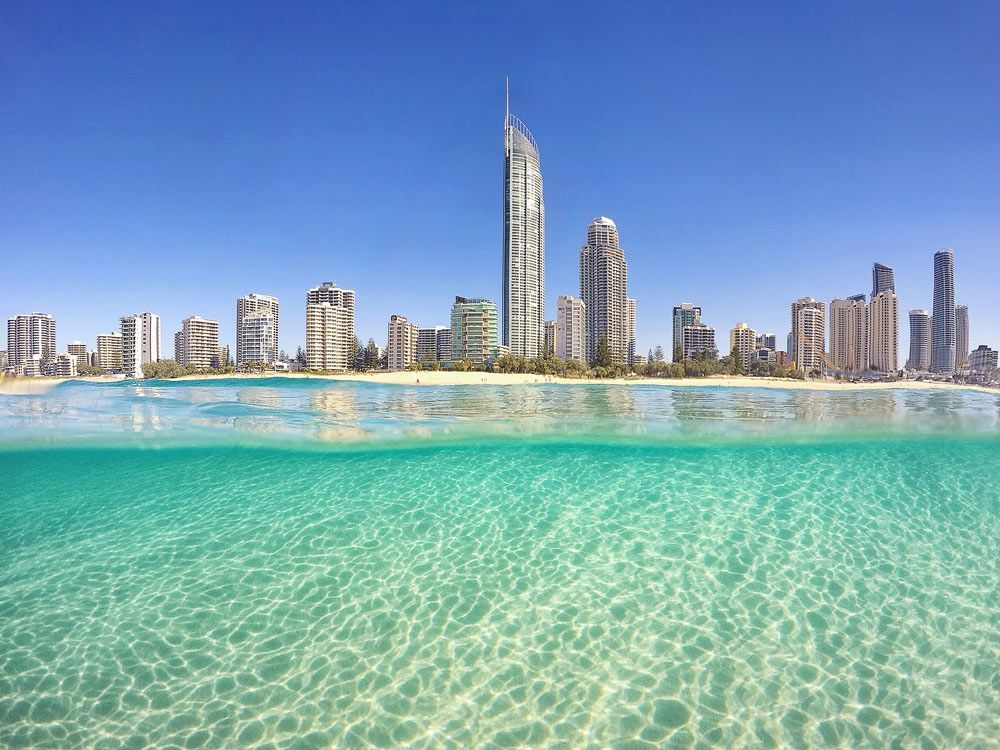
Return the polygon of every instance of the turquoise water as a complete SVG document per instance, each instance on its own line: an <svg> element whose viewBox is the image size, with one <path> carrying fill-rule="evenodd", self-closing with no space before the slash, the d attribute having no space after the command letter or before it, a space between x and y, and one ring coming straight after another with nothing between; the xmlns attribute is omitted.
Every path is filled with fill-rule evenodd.
<svg viewBox="0 0 1000 750"><path fill-rule="evenodd" d="M278 381L99 385L66 384L43 396L0 396L0 746L7 747L847 747L998 747L1000 715L1000 397L984 393L907 391L840 393L608 385L422 388Z"/></svg>

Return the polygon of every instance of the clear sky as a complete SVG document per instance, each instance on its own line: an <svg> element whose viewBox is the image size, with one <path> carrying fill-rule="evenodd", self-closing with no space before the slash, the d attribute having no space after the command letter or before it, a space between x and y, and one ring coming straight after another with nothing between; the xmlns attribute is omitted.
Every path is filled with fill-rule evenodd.
<svg viewBox="0 0 1000 750"><path fill-rule="evenodd" d="M304 291L326 279L358 291L357 335L384 343L388 315L402 313L422 325L446 324L453 295L499 297L500 283L502 140L505 75L511 78L511 107L540 143L547 214L547 313L553 318L558 294L578 294L577 257L590 219L600 214L616 219L630 266L630 292L638 301L638 351L670 343L670 306L682 301L699 302L726 349L729 330L738 320L785 337L791 299L808 295L824 300L870 291L872 261L894 265L901 304L901 362L907 355L906 309L931 306L933 250L947 246L955 250L957 301L970 305L971 345L1000 343L1000 3L548 3L42 2L7 0L0 5L0 317L41 309L58 317L58 346L117 328L119 316L149 309L162 315L165 353L183 316L219 318L223 340L233 346L236 297L251 290L281 297L281 346L291 353L304 339Z"/></svg>

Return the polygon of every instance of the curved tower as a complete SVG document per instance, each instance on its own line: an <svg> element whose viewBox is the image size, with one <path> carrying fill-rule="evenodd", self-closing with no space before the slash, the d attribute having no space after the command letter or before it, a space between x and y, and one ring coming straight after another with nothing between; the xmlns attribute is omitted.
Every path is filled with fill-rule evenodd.
<svg viewBox="0 0 1000 750"><path fill-rule="evenodd" d="M501 343L509 348L512 354L527 357L544 356L545 291L544 282L544 201L539 149L528 128L509 111L509 97L504 128L503 220L503 255L501 313Z"/></svg>
<svg viewBox="0 0 1000 750"><path fill-rule="evenodd" d="M949 248L934 253L934 284L932 318L932 342L931 371L951 374L955 371L956 337L956 319L954 289L954 255Z"/></svg>
<svg viewBox="0 0 1000 750"><path fill-rule="evenodd" d="M630 334L628 306L628 274L624 251L620 248L618 230L614 220L602 216L594 219L588 227L586 244L580 249L580 295L586 310L586 355L588 363L595 360L600 339L605 338L609 346L613 360L619 363L629 363L629 338Z"/></svg>

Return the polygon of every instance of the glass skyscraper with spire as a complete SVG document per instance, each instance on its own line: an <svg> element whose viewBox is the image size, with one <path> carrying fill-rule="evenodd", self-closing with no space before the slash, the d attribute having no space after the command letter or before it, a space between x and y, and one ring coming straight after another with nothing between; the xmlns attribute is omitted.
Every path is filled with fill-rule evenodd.
<svg viewBox="0 0 1000 750"><path fill-rule="evenodd" d="M503 256L501 310L501 342L512 354L528 357L538 357L544 354L545 296L544 257L544 201L539 149L528 128L510 112L508 100L504 129L503 219Z"/></svg>

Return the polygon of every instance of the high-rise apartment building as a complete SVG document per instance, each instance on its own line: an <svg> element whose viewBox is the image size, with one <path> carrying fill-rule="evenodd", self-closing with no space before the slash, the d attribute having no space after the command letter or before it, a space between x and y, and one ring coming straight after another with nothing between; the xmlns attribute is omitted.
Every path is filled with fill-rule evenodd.
<svg viewBox="0 0 1000 750"><path fill-rule="evenodd" d="M579 274L580 280L580 297L586 307L586 361L593 362L596 356L599 342L602 338L607 341L613 361L617 363L627 363L629 354L628 349L627 265L623 251L620 247L618 231L614 221L606 217L598 217L593 220L588 228L587 242L580 250Z"/></svg>
<svg viewBox="0 0 1000 750"><path fill-rule="evenodd" d="M418 361L418 343L419 327L414 323L409 322L407 318L401 315L393 314L389 318L388 327L387 366L389 371L402 371Z"/></svg>
<svg viewBox="0 0 1000 750"><path fill-rule="evenodd" d="M997 370L998 366L998 352L985 345L980 345L977 349L972 352L969 357L969 368L974 372L987 372Z"/></svg>
<svg viewBox="0 0 1000 750"><path fill-rule="evenodd" d="M953 373L955 369L956 337L954 258L952 250L944 249L934 253L934 281L932 317L932 343L931 370L940 373Z"/></svg>
<svg viewBox="0 0 1000 750"><path fill-rule="evenodd" d="M561 295L557 301L556 342L556 357L565 360L575 360L586 363L587 359L586 330L587 314L584 302L569 295Z"/></svg>
<svg viewBox="0 0 1000 750"><path fill-rule="evenodd" d="M791 350L789 354L796 368L801 371L808 372L822 369L825 353L825 304L810 297L805 297L797 300L791 304L791 332L790 336Z"/></svg>
<svg viewBox="0 0 1000 750"><path fill-rule="evenodd" d="M543 355L548 358L554 357L556 352L557 330L557 325L555 320L545 320L545 326L544 349Z"/></svg>
<svg viewBox="0 0 1000 750"><path fill-rule="evenodd" d="M121 332L113 332L105 334L98 334L96 342L96 365L100 368L112 372L120 372L123 368L123 341Z"/></svg>
<svg viewBox="0 0 1000 750"><path fill-rule="evenodd" d="M875 295L871 302L868 315L869 339L869 365L872 370L890 373L898 370L899 328L899 305L898 296L892 290L885 290Z"/></svg>
<svg viewBox="0 0 1000 750"><path fill-rule="evenodd" d="M836 299L831 302L829 308L829 358L838 370L849 372L863 372L869 368L869 319L865 296L861 294L844 299Z"/></svg>
<svg viewBox="0 0 1000 750"><path fill-rule="evenodd" d="M498 315L495 303L487 299L456 296L451 312L451 325L453 348L452 361L467 359L474 364L484 364L494 359L499 354L498 331Z"/></svg>
<svg viewBox="0 0 1000 750"><path fill-rule="evenodd" d="M306 352L307 368L314 370L347 370L353 363L351 359L355 333L356 294L353 290L341 289L331 281L308 290L306 297Z"/></svg>
<svg viewBox="0 0 1000 750"><path fill-rule="evenodd" d="M450 361L452 356L452 349L451 328L444 326L435 326L426 328L419 328L417 336L417 361Z"/></svg>
<svg viewBox="0 0 1000 750"><path fill-rule="evenodd" d="M909 370L925 371L929 369L931 357L931 326L930 317L927 311L923 309L914 309L909 311L909 327L910 333L909 356L906 366Z"/></svg>
<svg viewBox="0 0 1000 750"><path fill-rule="evenodd" d="M38 356L42 365L56 356L56 321L50 314L34 312L9 318L7 322L7 367L15 371L30 365L33 357Z"/></svg>
<svg viewBox="0 0 1000 750"><path fill-rule="evenodd" d="M161 324L159 315L148 312L144 312L120 318L122 342L123 372L130 378L143 378L143 364L158 362L161 358Z"/></svg>
<svg viewBox="0 0 1000 750"><path fill-rule="evenodd" d="M766 348L777 352L776 341L776 334L769 332L760 334L757 337L757 344L758 348Z"/></svg>
<svg viewBox="0 0 1000 750"><path fill-rule="evenodd" d="M219 351L219 322L214 320L208 320L198 316L192 316L182 320L182 329L174 334L175 359L178 363L195 367L201 370L206 370L217 366Z"/></svg>
<svg viewBox="0 0 1000 750"><path fill-rule="evenodd" d="M627 364L633 367L636 350L636 300L633 298L626 298L626 350Z"/></svg>
<svg viewBox="0 0 1000 750"><path fill-rule="evenodd" d="M716 344L714 327L699 322L692 325L684 326L682 333L682 355L684 360L688 360L707 354L714 358L718 353Z"/></svg>
<svg viewBox="0 0 1000 750"><path fill-rule="evenodd" d="M90 357L87 349L87 345L83 342L75 341L67 345L67 353L76 357L76 366L79 368L90 364Z"/></svg>
<svg viewBox="0 0 1000 750"><path fill-rule="evenodd" d="M969 322L968 307L965 305L956 305L955 311L956 325L956 363L955 367L956 371L960 371L968 366L969 350Z"/></svg>
<svg viewBox="0 0 1000 750"><path fill-rule="evenodd" d="M673 340L672 361L679 362L683 360L683 327L700 323L702 311L700 307L688 302L684 302L679 305L673 307L672 318Z"/></svg>
<svg viewBox="0 0 1000 750"><path fill-rule="evenodd" d="M509 98L504 127L503 222L503 252L500 344L509 348L511 354L532 358L543 355L544 339L545 279L545 229L543 187L538 146L527 127L509 111Z"/></svg>
<svg viewBox="0 0 1000 750"><path fill-rule="evenodd" d="M895 291L894 272L892 267L876 262L873 266L872 278L873 278L871 297L873 298L883 291Z"/></svg>
<svg viewBox="0 0 1000 750"><path fill-rule="evenodd" d="M748 324L740 322L730 331L730 353L734 353L739 356L742 367L746 371L750 365L751 356L757 348L757 336L756 331L748 326Z"/></svg>
<svg viewBox="0 0 1000 750"><path fill-rule="evenodd" d="M236 322L236 367L242 367L248 365L264 363L269 365L278 359L279 349L279 301L277 297L262 294L250 293L237 299ZM252 316L254 320L249 325L252 330L246 330L245 321ZM270 324L260 319L262 315L268 315L272 318Z"/></svg>

